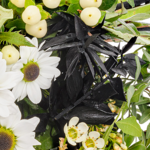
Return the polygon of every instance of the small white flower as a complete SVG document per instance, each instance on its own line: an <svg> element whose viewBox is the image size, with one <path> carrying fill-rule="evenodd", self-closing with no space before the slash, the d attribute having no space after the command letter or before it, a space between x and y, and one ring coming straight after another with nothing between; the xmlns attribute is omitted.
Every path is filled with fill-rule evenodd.
<svg viewBox="0 0 150 150"><path fill-rule="evenodd" d="M9 105L10 106L15 103L15 98L13 94L9 89L10 89L17 85L23 78L23 74L20 72L6 72L6 60L2 59L2 54L0 51L0 116L4 117L8 117L10 113Z"/></svg>
<svg viewBox="0 0 150 150"><path fill-rule="evenodd" d="M38 47L38 43L37 38L33 38L31 41L29 38L27 38L31 43L35 45L35 47L31 47L23 46L20 47L20 54L21 58L17 63L12 66L11 65L11 70L23 72L24 76L23 80L16 85L13 89L12 91L16 99L21 100L25 98L28 94L29 99L35 104L38 104L41 100L42 98L41 89L46 89L50 88L51 82L51 81L54 77L58 77L60 75L60 71L56 68L60 60L60 58L58 57L48 57L53 53L51 52L45 52L44 50L40 51L39 51L43 44L43 43Z"/></svg>
<svg viewBox="0 0 150 150"><path fill-rule="evenodd" d="M87 124L83 122L82 122L77 125L78 121L79 123L79 119L78 117L74 117L72 118L71 118L69 122L69 126L67 126L67 123L65 124L64 129L65 134L67 139L70 144L75 146L77 142L78 143L79 143L86 139L88 128Z"/></svg>
<svg viewBox="0 0 150 150"><path fill-rule="evenodd" d="M100 137L100 133L96 131L93 131L88 134L90 135L86 137L86 138L82 143L82 144L85 149L86 150L97 150L97 147L99 149L104 147L105 143L103 138L98 138Z"/></svg>
<svg viewBox="0 0 150 150"><path fill-rule="evenodd" d="M40 144L35 138L35 133L33 132L38 124L40 120L36 117L34 117L28 120L26 119L21 120L21 114L18 107L16 105L16 112L9 115L11 116L5 118L1 117L0 118L0 149L3 150L35 150L33 147L33 145L40 145Z"/></svg>

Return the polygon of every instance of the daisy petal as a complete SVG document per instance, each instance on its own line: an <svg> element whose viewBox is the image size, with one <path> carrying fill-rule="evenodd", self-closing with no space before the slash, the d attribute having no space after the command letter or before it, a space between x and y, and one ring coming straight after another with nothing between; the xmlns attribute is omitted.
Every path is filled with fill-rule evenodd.
<svg viewBox="0 0 150 150"><path fill-rule="evenodd" d="M79 121L79 118L78 117L74 117L70 119L69 123L69 127L75 126Z"/></svg>
<svg viewBox="0 0 150 150"><path fill-rule="evenodd" d="M38 41L36 37L35 37L31 39L33 40L32 41L34 45L38 48Z"/></svg>
<svg viewBox="0 0 150 150"><path fill-rule="evenodd" d="M69 144L73 145L74 147L76 144L71 138L67 138Z"/></svg>
<svg viewBox="0 0 150 150"><path fill-rule="evenodd" d="M105 142L103 138L98 138L100 139L96 140L96 146L99 148L103 148L105 144Z"/></svg>
<svg viewBox="0 0 150 150"><path fill-rule="evenodd" d="M29 122L35 126L33 127L37 127L38 123L39 125L40 119L38 117L34 117L30 119L28 119L28 123Z"/></svg>
<svg viewBox="0 0 150 150"><path fill-rule="evenodd" d="M93 131L89 133L89 137L92 138L97 139L100 135L100 133L96 131Z"/></svg>
<svg viewBox="0 0 150 150"><path fill-rule="evenodd" d="M1 105L0 106L0 116L4 117L8 117L9 115L9 110L7 106Z"/></svg>
<svg viewBox="0 0 150 150"><path fill-rule="evenodd" d="M59 62L60 60L60 58L58 57L53 57L55 56L46 58L43 56L47 54L43 54L42 53L43 57L41 55L41 59L38 60L39 67L40 66L44 66L45 64L52 65L53 65Z"/></svg>
<svg viewBox="0 0 150 150"><path fill-rule="evenodd" d="M77 127L78 127L79 132L82 134L82 133L86 133L88 131L88 127L86 123L82 122L80 123L79 123Z"/></svg>
<svg viewBox="0 0 150 150"><path fill-rule="evenodd" d="M88 148L85 150L97 150L94 148Z"/></svg>
<svg viewBox="0 0 150 150"><path fill-rule="evenodd" d="M29 98L34 104L38 104L41 100L42 96L40 87L39 86L36 82L30 82L28 83L27 84L27 93Z"/></svg>
<svg viewBox="0 0 150 150"><path fill-rule="evenodd" d="M1 76L5 73L6 69L6 61L3 59L1 59L0 62L0 76Z"/></svg>
<svg viewBox="0 0 150 150"><path fill-rule="evenodd" d="M64 133L67 134L68 133L67 122L64 127Z"/></svg>

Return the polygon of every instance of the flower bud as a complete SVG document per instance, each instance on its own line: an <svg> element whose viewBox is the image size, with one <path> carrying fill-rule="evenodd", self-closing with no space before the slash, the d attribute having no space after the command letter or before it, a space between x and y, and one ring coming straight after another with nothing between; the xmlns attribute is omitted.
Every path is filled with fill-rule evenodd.
<svg viewBox="0 0 150 150"><path fill-rule="evenodd" d="M120 137L116 137L116 143L121 144L122 142L122 138Z"/></svg>
<svg viewBox="0 0 150 150"><path fill-rule="evenodd" d="M116 134L114 133L110 133L109 136L114 139L115 137L116 139Z"/></svg>
<svg viewBox="0 0 150 150"><path fill-rule="evenodd" d="M113 149L116 150L121 150L120 146L118 144L114 143L113 145Z"/></svg>
<svg viewBox="0 0 150 150"><path fill-rule="evenodd" d="M128 149L126 145L125 144L121 144L121 148L124 150L127 150Z"/></svg>

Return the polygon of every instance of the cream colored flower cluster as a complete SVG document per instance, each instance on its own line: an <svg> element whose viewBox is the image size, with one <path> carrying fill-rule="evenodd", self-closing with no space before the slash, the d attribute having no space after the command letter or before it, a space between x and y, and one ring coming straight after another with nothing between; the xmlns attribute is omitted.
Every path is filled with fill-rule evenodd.
<svg viewBox="0 0 150 150"><path fill-rule="evenodd" d="M83 122L80 122L78 125L79 119L78 117L75 117L71 118L68 125L66 123L64 127L64 132L67 139L68 143L74 146L77 144L75 143L81 143L82 141L82 145L83 149L88 150L100 150L104 147L105 143L103 138L100 138L100 133L96 131L94 131L88 132L89 128L87 124Z"/></svg>
<svg viewBox="0 0 150 150"><path fill-rule="evenodd" d="M81 19L83 20L86 25L91 26L95 26L98 22L101 17L101 13L99 9L100 5L102 4L102 0L81 0L79 1L81 6L83 9L80 15Z"/></svg>

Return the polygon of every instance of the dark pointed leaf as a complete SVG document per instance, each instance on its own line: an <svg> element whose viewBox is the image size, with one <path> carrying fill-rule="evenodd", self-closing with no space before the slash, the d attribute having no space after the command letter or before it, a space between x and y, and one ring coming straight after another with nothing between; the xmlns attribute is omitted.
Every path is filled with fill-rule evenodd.
<svg viewBox="0 0 150 150"><path fill-rule="evenodd" d="M108 55L113 56L118 56L116 54L110 51L108 51L104 49L101 47L99 47L93 44L90 44L89 47L90 48L98 52Z"/></svg>
<svg viewBox="0 0 150 150"><path fill-rule="evenodd" d="M79 71L76 69L75 70L71 76L66 79L67 90L69 95L70 99L73 99L73 97L76 101L76 98L81 90L82 90L83 85L83 81Z"/></svg>
<svg viewBox="0 0 150 150"><path fill-rule="evenodd" d="M105 113L94 108L89 107L85 106L79 106L75 108L66 115L63 117L67 120L71 120L70 119L75 116L79 117L80 121L80 122L84 122L88 124L93 124L95 125L100 124L104 124L110 120L115 117L115 114L111 114Z"/></svg>
<svg viewBox="0 0 150 150"><path fill-rule="evenodd" d="M107 74L108 74L108 72L105 66L95 51L94 52L91 48L87 48L88 53L92 56L90 57L94 57L92 58L97 62L98 66L100 66L101 69Z"/></svg>
<svg viewBox="0 0 150 150"><path fill-rule="evenodd" d="M95 74L93 66L91 61L87 53L85 52L84 54L86 58L88 65L92 74L93 78L95 77Z"/></svg>
<svg viewBox="0 0 150 150"><path fill-rule="evenodd" d="M86 48L96 39L99 34L95 34L91 36L89 36L89 37L85 43L84 48Z"/></svg>
<svg viewBox="0 0 150 150"><path fill-rule="evenodd" d="M98 101L93 101L95 100L87 99L89 100L84 100L83 102L85 106L92 107L105 113L107 113L112 114L112 113L109 107L107 107L109 106L103 103L99 103Z"/></svg>
<svg viewBox="0 0 150 150"><path fill-rule="evenodd" d="M124 93L122 80L118 77L116 78L114 78L110 79L110 81L113 87L117 92L117 93L119 93L114 96L112 96L112 100L114 97L114 99L123 100L121 101L126 101L125 94Z"/></svg>
<svg viewBox="0 0 150 150"><path fill-rule="evenodd" d="M131 38L129 42L122 48L122 54L126 53L135 43L137 39L137 37L132 37L134 38Z"/></svg>
<svg viewBox="0 0 150 150"><path fill-rule="evenodd" d="M94 100L98 101L99 103L103 103L105 101L109 98L112 97L112 96L117 94L117 93L111 85L112 84L108 83L106 84L105 84L99 88L95 90L94 89L92 95L91 99Z"/></svg>
<svg viewBox="0 0 150 150"><path fill-rule="evenodd" d="M84 40L85 37L88 33L88 28L86 24L76 15L75 15L74 19L75 17L75 30L77 38L77 39L82 40Z"/></svg>
<svg viewBox="0 0 150 150"><path fill-rule="evenodd" d="M68 43L59 45L57 46L51 47L46 51L52 51L59 50L67 48L75 47L80 46L82 46L82 43L80 42L71 42L73 43Z"/></svg>
<svg viewBox="0 0 150 150"><path fill-rule="evenodd" d="M44 45L43 45L41 49L46 49L50 47L58 45L72 41L73 41L76 37L74 33L67 33L69 34L53 37L55 38L47 39L46 40L46 41Z"/></svg>

